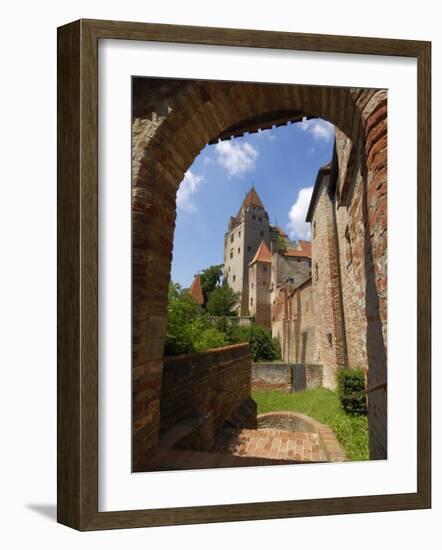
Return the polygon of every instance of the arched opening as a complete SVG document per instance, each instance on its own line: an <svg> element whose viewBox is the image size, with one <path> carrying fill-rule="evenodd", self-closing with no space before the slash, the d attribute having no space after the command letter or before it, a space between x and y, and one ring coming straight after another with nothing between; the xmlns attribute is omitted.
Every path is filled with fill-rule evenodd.
<svg viewBox="0 0 442 550"><path fill-rule="evenodd" d="M359 281L358 296L347 296L349 313L336 296L336 310L330 322L341 341L346 338L345 329L353 339L365 342L360 351L347 359L355 365L366 369L368 387L386 382L386 184L387 180L386 163L386 91L310 86L191 81L135 79L133 87L133 330L134 422L133 445L134 470L142 469L156 449L160 419L160 407L163 355L167 317L167 300L176 212L176 193L186 171L202 148L208 143L241 135L245 132L300 120L304 117L320 117L329 121L338 129L336 173L329 171L323 174L339 206L345 207L346 223L352 243L352 278ZM386 458L386 393L384 389L371 393L369 400L370 458ZM353 326L345 327L341 317L352 319L351 309L358 312L355 332ZM333 215L330 219L339 233L343 222L332 207ZM345 364L344 347L333 346L333 353L342 353L341 363ZM337 242L328 241L330 251L336 248Z"/></svg>

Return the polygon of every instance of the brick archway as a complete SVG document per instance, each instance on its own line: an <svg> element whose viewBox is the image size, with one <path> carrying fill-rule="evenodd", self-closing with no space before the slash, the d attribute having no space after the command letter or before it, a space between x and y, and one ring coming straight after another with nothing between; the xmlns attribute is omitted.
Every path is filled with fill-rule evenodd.
<svg viewBox="0 0 442 550"><path fill-rule="evenodd" d="M367 271L366 294L373 294L372 304L367 308L367 316L377 325L367 329L367 339L383 339L374 346L377 356L370 358L369 364L378 365L368 371L369 384L381 382L386 373L385 345L386 323L386 267L370 261L386 243L386 115L386 92L382 90L367 90L309 86L188 81L146 80L138 79L134 84L132 184L133 188L133 343L134 406L133 461L135 470L142 470L145 462L155 450L159 426L162 363L167 319L167 294L170 274L176 211L176 193L185 172L204 146L243 121L255 120L260 117L271 119L275 113L290 120L304 116L317 116L328 120L348 137L350 146L347 174L341 175L339 192L343 199L355 173L360 171L365 183L365 194L361 207L366 227L364 252ZM386 445L386 397L377 393L369 412L371 454L374 459L384 457ZM374 433L381 434L382 441L375 441Z"/></svg>

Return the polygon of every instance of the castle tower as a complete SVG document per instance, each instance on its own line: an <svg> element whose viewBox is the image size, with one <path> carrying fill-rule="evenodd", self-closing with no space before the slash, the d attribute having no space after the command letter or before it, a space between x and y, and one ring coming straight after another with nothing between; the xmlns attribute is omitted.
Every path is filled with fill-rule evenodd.
<svg viewBox="0 0 442 550"><path fill-rule="evenodd" d="M270 285L271 275L272 257L270 252L264 241L261 241L257 251L249 266L249 307L250 315L256 318L256 323L265 327L271 330L271 318Z"/></svg>
<svg viewBox="0 0 442 550"><path fill-rule="evenodd" d="M262 240L270 250L272 240L274 249L277 248L278 239L276 230L270 225L268 213L253 185L245 197L245 198L236 216L230 218L224 241L224 276L231 289L239 294L238 311L239 315L249 315L249 291L248 268L257 251Z"/></svg>

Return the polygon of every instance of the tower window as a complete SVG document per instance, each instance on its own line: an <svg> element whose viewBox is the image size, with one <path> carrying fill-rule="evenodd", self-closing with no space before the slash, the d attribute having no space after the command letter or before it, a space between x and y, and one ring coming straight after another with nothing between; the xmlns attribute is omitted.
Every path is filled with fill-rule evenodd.
<svg viewBox="0 0 442 550"><path fill-rule="evenodd" d="M232 281L235 282L236 281L236 277L234 274L232 277Z"/></svg>
<svg viewBox="0 0 442 550"><path fill-rule="evenodd" d="M330 333L327 334L327 339L330 346L331 348L332 346L332 334Z"/></svg>
<svg viewBox="0 0 442 550"><path fill-rule="evenodd" d="M230 252L230 258L233 258L233 249L231 249Z"/></svg>
<svg viewBox="0 0 442 550"><path fill-rule="evenodd" d="M251 298L250 303L253 307L253 298Z"/></svg>
<svg viewBox="0 0 442 550"><path fill-rule="evenodd" d="M240 254L240 248L238 248L238 254Z"/></svg>
<svg viewBox="0 0 442 550"><path fill-rule="evenodd" d="M315 281L318 281L319 277L318 269L318 265L316 262L315 267Z"/></svg>
<svg viewBox="0 0 442 550"><path fill-rule="evenodd" d="M316 220L314 220L313 225L313 238L317 237L316 236Z"/></svg>
<svg viewBox="0 0 442 550"><path fill-rule="evenodd" d="M238 238L242 237L241 236L241 231L239 231L238 234Z"/></svg>
<svg viewBox="0 0 442 550"><path fill-rule="evenodd" d="M234 239L234 234L232 233L230 240L232 243Z"/></svg>

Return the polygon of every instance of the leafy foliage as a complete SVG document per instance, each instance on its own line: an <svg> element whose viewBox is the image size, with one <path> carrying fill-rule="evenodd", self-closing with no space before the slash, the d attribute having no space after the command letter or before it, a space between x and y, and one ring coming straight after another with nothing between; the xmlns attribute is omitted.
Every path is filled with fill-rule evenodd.
<svg viewBox="0 0 442 550"><path fill-rule="evenodd" d="M209 296L216 288L220 286L221 281L223 272L223 264L217 264L209 267L203 270L200 274L201 284L203 295L204 300L204 304L206 304Z"/></svg>
<svg viewBox="0 0 442 550"><path fill-rule="evenodd" d="M187 353L194 351L193 337L199 321L200 313L198 305L189 294L186 289L182 289L180 285L176 283L170 283L168 297L168 321L166 333L166 338L165 355L173 355Z"/></svg>
<svg viewBox="0 0 442 550"><path fill-rule="evenodd" d="M203 351L209 349L217 348L225 346L228 342L224 333L213 327L209 327L200 332L195 339L194 343L195 351Z"/></svg>
<svg viewBox="0 0 442 550"><path fill-rule="evenodd" d="M271 332L262 326L253 323L250 327L242 327L238 326L231 329L228 334L229 341L232 343L248 342L253 356L253 361L269 361L281 359L281 351L278 339L272 337Z"/></svg>
<svg viewBox="0 0 442 550"><path fill-rule="evenodd" d="M355 415L367 415L366 397L363 392L365 389L365 377L362 370L348 368L339 370L337 378L338 384L338 393L342 407L346 412Z"/></svg>
<svg viewBox="0 0 442 550"><path fill-rule="evenodd" d="M222 286L218 286L210 293L206 304L206 308L210 315L223 317L224 316L235 316L236 314L235 307L239 296L226 284Z"/></svg>
<svg viewBox="0 0 442 550"><path fill-rule="evenodd" d="M227 341L225 334L216 328L209 326L205 314L190 295L186 289L182 289L179 284L171 283L169 287L168 314L168 322L166 336L165 355L171 355L184 354L219 347L226 345Z"/></svg>

